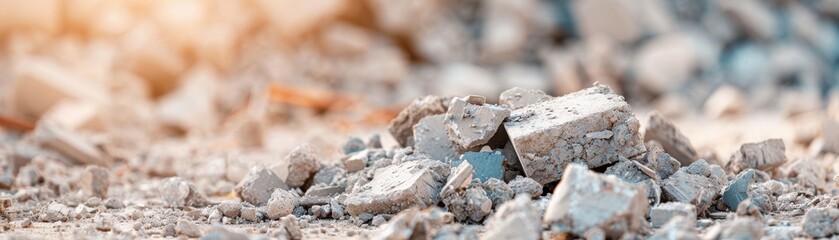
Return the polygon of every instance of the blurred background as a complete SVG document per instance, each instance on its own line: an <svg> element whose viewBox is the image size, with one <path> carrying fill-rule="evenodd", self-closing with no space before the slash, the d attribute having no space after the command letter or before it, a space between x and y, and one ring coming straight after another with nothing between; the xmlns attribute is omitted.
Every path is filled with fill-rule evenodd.
<svg viewBox="0 0 839 240"><path fill-rule="evenodd" d="M799 140L807 144L819 135L823 111L832 99L839 101L835 86L839 80L839 1L833 0L413 0L255 0L233 1L211 0L0 0L0 124L4 139L18 139L42 121L49 121L95 140L110 156L126 158L167 143L157 141L174 137L205 149L219 150L265 148L284 152L304 141L326 144L349 135L368 137L371 129L381 129L416 96L484 94L492 102L504 90L515 86L543 90L556 97L601 82L626 96L635 110L655 109L677 120L697 115L707 119L725 119L769 110L786 118L818 122Z"/></svg>

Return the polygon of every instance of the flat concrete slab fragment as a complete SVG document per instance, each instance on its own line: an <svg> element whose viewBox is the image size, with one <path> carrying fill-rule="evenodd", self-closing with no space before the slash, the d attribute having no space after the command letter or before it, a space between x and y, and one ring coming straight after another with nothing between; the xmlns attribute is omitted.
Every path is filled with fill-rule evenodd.
<svg viewBox="0 0 839 240"><path fill-rule="evenodd" d="M354 216L364 213L381 214L393 214L405 209L412 207L426 208L437 203L437 195L443 182L442 178L416 161L409 161L379 169L372 180L350 195L344 202L347 212Z"/></svg>

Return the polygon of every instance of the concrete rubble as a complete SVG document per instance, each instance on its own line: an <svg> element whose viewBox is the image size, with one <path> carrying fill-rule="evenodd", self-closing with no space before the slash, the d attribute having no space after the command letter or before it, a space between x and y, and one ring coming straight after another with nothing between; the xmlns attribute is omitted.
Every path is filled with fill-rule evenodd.
<svg viewBox="0 0 839 240"><path fill-rule="evenodd" d="M414 206L424 208L436 204L438 192L442 185L443 177L415 161L408 161L378 169L372 180L362 185L361 189L355 190L345 199L346 210L349 214L356 216L364 212L377 214L384 213L395 213L402 209Z"/></svg>
<svg viewBox="0 0 839 240"><path fill-rule="evenodd" d="M607 86L599 85L587 89L515 110L504 124L507 133L514 146L526 175L542 184L558 181L566 165L573 162L585 163L590 168L599 167L619 161L619 157L632 158L646 151L639 133L640 124L631 111L631 109L621 96L617 95ZM609 133L594 136L589 133Z"/></svg>
<svg viewBox="0 0 839 240"><path fill-rule="evenodd" d="M457 149L459 149L449 138L447 127L445 124L445 114L438 114L424 117L414 125L413 140L417 151L426 154L429 158L447 162L451 161L457 157Z"/></svg>
<svg viewBox="0 0 839 240"><path fill-rule="evenodd" d="M698 174L689 172L690 166L680 168L677 172L668 178L663 180L661 186L664 198L670 201L674 201L696 205L697 215L703 215L712 206L714 201L718 198L722 189L721 182L723 176L717 176L705 171L701 171ZM705 165L702 160L691 164ZM709 175L704 175L706 173Z"/></svg>
<svg viewBox="0 0 839 240"><path fill-rule="evenodd" d="M666 202L658 205L651 208L650 213L650 221L652 226L657 228L663 226L677 216L683 217L684 219L679 221L685 221L691 226L695 225L696 218L696 211L695 206L686 203L676 202Z"/></svg>
<svg viewBox="0 0 839 240"><path fill-rule="evenodd" d="M739 150L732 155L728 163L727 168L736 174L749 168L756 169L763 171L771 171L776 169L785 163L786 163L787 159L785 152L785 145L782 139L771 139L756 143L747 143L742 145Z"/></svg>
<svg viewBox="0 0 839 240"><path fill-rule="evenodd" d="M600 174L590 171L587 166L574 164L565 168L562 179L555 189L543 219L544 223L559 231L567 231L580 236L594 229L601 231L609 238L619 238L625 234L639 232L646 222L645 217L649 207L645 190L625 183L613 176Z"/></svg>
<svg viewBox="0 0 839 240"><path fill-rule="evenodd" d="M285 162L288 163L287 172L287 178L283 182L292 188L301 186L320 169L321 166L317 160L314 149L307 144L303 144L295 149L285 158Z"/></svg>
<svg viewBox="0 0 839 240"><path fill-rule="evenodd" d="M657 112L649 113L649 117L644 136L645 141L655 141L662 145L662 149L676 159L683 165L690 165L691 163L699 158L698 153L688 138L681 133L672 122Z"/></svg>
<svg viewBox="0 0 839 240"><path fill-rule="evenodd" d="M525 89L516 87L503 91L499 97L499 101L500 105L510 108L512 110L516 110L532 104L537 103L543 101L549 100L551 97L544 92L540 90L532 89Z"/></svg>
<svg viewBox="0 0 839 240"><path fill-rule="evenodd" d="M452 141L464 149L468 149L480 146L489 142L491 138L495 135L505 118L510 117L510 110L506 108L494 105L484 103L485 99L482 101L474 100L475 96L464 98L453 98L446 113L445 123L449 137Z"/></svg>
<svg viewBox="0 0 839 240"><path fill-rule="evenodd" d="M496 212L486 221L486 225L490 230L487 234L486 239L511 239L515 238L522 239L537 239L541 238L541 227L540 216L538 212L531 203L530 196L525 194L517 196L516 198L501 205Z"/></svg>
<svg viewBox="0 0 839 240"><path fill-rule="evenodd" d="M401 146L414 146L414 126L420 122L424 117L446 113L451 99L450 97L427 96L425 97L415 99L411 104L400 112L398 116L391 121L388 129L391 134Z"/></svg>
<svg viewBox="0 0 839 240"><path fill-rule="evenodd" d="M468 152L461 155L460 159L451 162L454 169L464 162L468 162L472 166L473 172L473 177L480 180L480 182L486 182L491 179L503 179L504 172L502 167L502 163L504 160L504 156L499 152Z"/></svg>
<svg viewBox="0 0 839 240"><path fill-rule="evenodd" d="M179 177L172 177L163 181L161 185L160 193L163 200L168 206L177 207L191 206L198 207L205 205L208 201L202 193L198 192L193 184Z"/></svg>
<svg viewBox="0 0 839 240"><path fill-rule="evenodd" d="M266 204L276 189L289 190L289 187L272 172L260 165L252 167L247 174L239 183L235 188L237 195L244 201L254 205L261 206Z"/></svg>

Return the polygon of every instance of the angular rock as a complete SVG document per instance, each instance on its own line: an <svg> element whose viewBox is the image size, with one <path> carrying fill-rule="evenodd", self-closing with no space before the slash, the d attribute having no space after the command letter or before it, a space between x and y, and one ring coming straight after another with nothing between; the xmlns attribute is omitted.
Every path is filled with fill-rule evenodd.
<svg viewBox="0 0 839 240"><path fill-rule="evenodd" d="M108 189L110 182L110 175L109 171L105 168L96 166L88 166L84 173L79 181L80 186L87 196L95 196L101 198L105 198L107 195Z"/></svg>
<svg viewBox="0 0 839 240"><path fill-rule="evenodd" d="M667 179L663 180L661 186L666 200L692 204L696 205L697 215L701 215L711 206L712 202L719 194L721 187L712 179L701 175L691 174L684 170L680 170Z"/></svg>
<svg viewBox="0 0 839 240"><path fill-rule="evenodd" d="M839 209L828 207L816 207L808 210L805 215L802 224L802 232L808 236L815 238L824 238L834 236L839 234L839 230L835 227L839 218Z"/></svg>
<svg viewBox="0 0 839 240"><path fill-rule="evenodd" d="M397 215L393 217L373 239L432 239L444 225L452 222L451 212L450 214L437 207L432 207L421 211L415 208L410 208L401 212ZM373 221L375 222L380 216L376 216Z"/></svg>
<svg viewBox="0 0 839 240"><path fill-rule="evenodd" d="M487 232L483 239L503 240L501 239L540 239L542 227L538 210L534 208L530 200L530 196L522 195L516 197L512 200L501 205L496 213L489 217L485 224Z"/></svg>
<svg viewBox="0 0 839 240"><path fill-rule="evenodd" d="M515 111L504 124L506 130L527 176L542 184L559 180L566 165L572 162L581 162L591 168L603 166L618 161L620 157L631 158L644 153L646 149L638 132L640 125L623 97L615 94L609 87L602 85L596 86L557 98L527 106ZM606 139L585 137L589 133L604 131L612 131L612 136Z"/></svg>
<svg viewBox="0 0 839 240"><path fill-rule="evenodd" d="M298 240L303 239L303 235L299 225L298 222L297 218L293 215L289 215L280 219L281 224L282 222L282 227L284 227L287 233L289 239L296 240Z"/></svg>
<svg viewBox="0 0 839 240"><path fill-rule="evenodd" d="M461 158L452 162L452 166L456 167L464 161L469 163L473 168L473 178L479 179L481 182L485 182L492 178L497 179L503 179L504 170L502 163L504 160L504 155L499 152L468 152L460 156Z"/></svg>
<svg viewBox="0 0 839 240"><path fill-rule="evenodd" d="M827 186L826 175L825 169L811 159L807 158L801 158L785 167L784 171L786 176L790 178L795 178L802 186L824 192Z"/></svg>
<svg viewBox="0 0 839 240"><path fill-rule="evenodd" d="M198 192L192 184L180 177L173 177L165 179L162 183L161 197L168 206L177 207L191 206L196 207L200 207L207 204L207 199L202 193Z"/></svg>
<svg viewBox="0 0 839 240"><path fill-rule="evenodd" d="M689 139L680 132L673 123L657 112L653 112L649 114L648 124L644 136L645 141L653 140L661 144L664 151L671 155L676 159L684 166L690 165L691 163L699 158L698 153L689 140Z"/></svg>
<svg viewBox="0 0 839 240"><path fill-rule="evenodd" d="M372 180L356 189L347 198L344 202L347 212L354 216L365 212L379 214L384 213L393 214L403 209L416 206L424 208L436 204L438 191L442 185L443 177L416 161L408 161L392 165L377 170Z"/></svg>
<svg viewBox="0 0 839 240"><path fill-rule="evenodd" d="M498 130L505 118L510 117L510 110L506 108L490 104L478 105L469 103L467 99L459 98L454 98L451 102L445 117L445 121L449 138L463 149L468 149L480 146L489 142Z"/></svg>
<svg viewBox="0 0 839 240"><path fill-rule="evenodd" d="M36 129L35 134L36 139L45 147L60 153L79 164L86 165L110 166L111 162L96 146L87 139L77 135L72 132L63 129L48 122L41 122Z"/></svg>
<svg viewBox="0 0 839 240"><path fill-rule="evenodd" d="M446 113L451 97L428 96L415 99L411 104L400 112L398 116L391 121L388 129L395 139L401 146L405 147L414 145L413 128L420 120L427 116Z"/></svg>
<svg viewBox="0 0 839 240"><path fill-rule="evenodd" d="M696 219L690 219L686 217L679 215L675 215L665 224L648 239L655 240L665 240L676 239L693 240L697 240L701 239L698 235L697 231L695 227L696 223Z"/></svg>
<svg viewBox="0 0 839 240"><path fill-rule="evenodd" d="M285 182L289 187L294 188L303 186L306 181L316 173L321 167L316 158L316 155L312 147L307 144L303 144L292 151L285 159L288 164L288 176Z"/></svg>
<svg viewBox="0 0 839 240"><path fill-rule="evenodd" d="M581 236L591 229L600 228L608 238L618 238L625 233L638 232L646 221L645 216L648 210L646 191L639 187L628 185L612 175L602 175L591 171L584 165L573 164L566 167L562 179L555 189L543 219L544 223L567 230L576 235Z"/></svg>
<svg viewBox="0 0 839 240"><path fill-rule="evenodd" d="M534 198L542 195L543 189L542 191L543 186L531 178L518 176L516 178L509 182L508 186L509 185L515 193L515 195L526 194Z"/></svg>
<svg viewBox="0 0 839 240"><path fill-rule="evenodd" d="M513 110L519 109L529 105L550 99L551 97L542 91L534 89L527 89L516 87L504 91L500 94L499 101L500 105L507 107Z"/></svg>
<svg viewBox="0 0 839 240"><path fill-rule="evenodd" d="M650 146L647 152L644 156L643 160L645 161L644 165L650 169L655 171L656 175L662 179L668 178L680 169L681 165L680 161L672 157L667 153L660 147L656 146Z"/></svg>
<svg viewBox="0 0 839 240"><path fill-rule="evenodd" d="M785 152L785 146L783 140L779 139L771 139L756 143L747 143L742 145L739 150L732 155L728 163L727 168L735 173L740 173L740 172L750 168L757 169L763 171L771 171L786 163L787 159Z"/></svg>
<svg viewBox="0 0 839 240"><path fill-rule="evenodd" d="M432 159L449 162L457 157L457 153L453 144L448 135L447 127L444 122L445 120L445 114L438 114L436 115L426 116L415 124L413 130L413 139L414 145L417 151L426 155Z"/></svg>
<svg viewBox="0 0 839 240"><path fill-rule="evenodd" d="M280 189L287 190L290 188L272 172L260 165L257 165L252 167L246 175L235 188L237 195L244 201L257 206L265 205L271 197L275 189Z"/></svg>
<svg viewBox="0 0 839 240"><path fill-rule="evenodd" d="M218 205L218 210L221 211L224 216L231 218L235 218L239 217L243 206L242 202L238 201L230 200L226 201L224 201L219 204Z"/></svg>
<svg viewBox="0 0 839 240"><path fill-rule="evenodd" d="M267 202L267 216L271 219L279 219L292 213L293 213L295 207L300 206L300 197L291 191L286 190L282 189L276 189L271 195L270 199Z"/></svg>
<svg viewBox="0 0 839 240"><path fill-rule="evenodd" d="M178 235L182 235L191 238L197 238L201 236L201 231L198 225L189 221L184 219L180 219L175 226L175 231Z"/></svg>
<svg viewBox="0 0 839 240"><path fill-rule="evenodd" d="M492 207L497 207L513 198L515 193L512 188L501 180L492 178L487 181L482 183L482 187L493 204Z"/></svg>
<svg viewBox="0 0 839 240"><path fill-rule="evenodd" d="M736 210L738 205L744 200L749 199L749 186L752 181L752 179L755 174L755 170L749 168L749 170L742 172L723 190L722 199L725 204L731 209Z"/></svg>
<svg viewBox="0 0 839 240"><path fill-rule="evenodd" d="M366 166L369 158L369 154L367 150L364 150L353 154L344 161L344 167L346 172L350 173L358 171L364 169Z"/></svg>
<svg viewBox="0 0 839 240"><path fill-rule="evenodd" d="M692 226L694 226L697 218L696 213L696 207L691 204L678 202L668 202L652 207L650 214L650 219L652 226L657 228L662 226L670 221L675 217L678 216L684 217L684 220L688 222Z"/></svg>
<svg viewBox="0 0 839 240"><path fill-rule="evenodd" d="M357 137L349 137L344 143L342 146L343 153L347 155L351 155L352 154L363 150L366 149L366 145L363 141L363 140Z"/></svg>

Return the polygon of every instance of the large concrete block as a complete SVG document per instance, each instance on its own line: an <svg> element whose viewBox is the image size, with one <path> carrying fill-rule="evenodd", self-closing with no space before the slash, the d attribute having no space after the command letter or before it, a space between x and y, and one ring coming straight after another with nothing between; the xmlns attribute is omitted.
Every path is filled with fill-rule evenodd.
<svg viewBox="0 0 839 240"><path fill-rule="evenodd" d="M352 193L345 201L346 209L351 215L356 216L362 213L383 214L392 214L411 207L425 208L437 204L437 195L443 183L443 178L417 161L410 161L386 167L377 171L374 177L371 181Z"/></svg>
<svg viewBox="0 0 839 240"><path fill-rule="evenodd" d="M514 111L504 124L507 132L527 176L542 184L559 180L563 170L567 164L573 162L586 164L590 168L598 167L619 161L619 157L632 158L644 153L646 149L639 134L640 123L634 116L630 107L623 97L616 94L608 87L603 85L598 85L565 96L534 104Z"/></svg>

